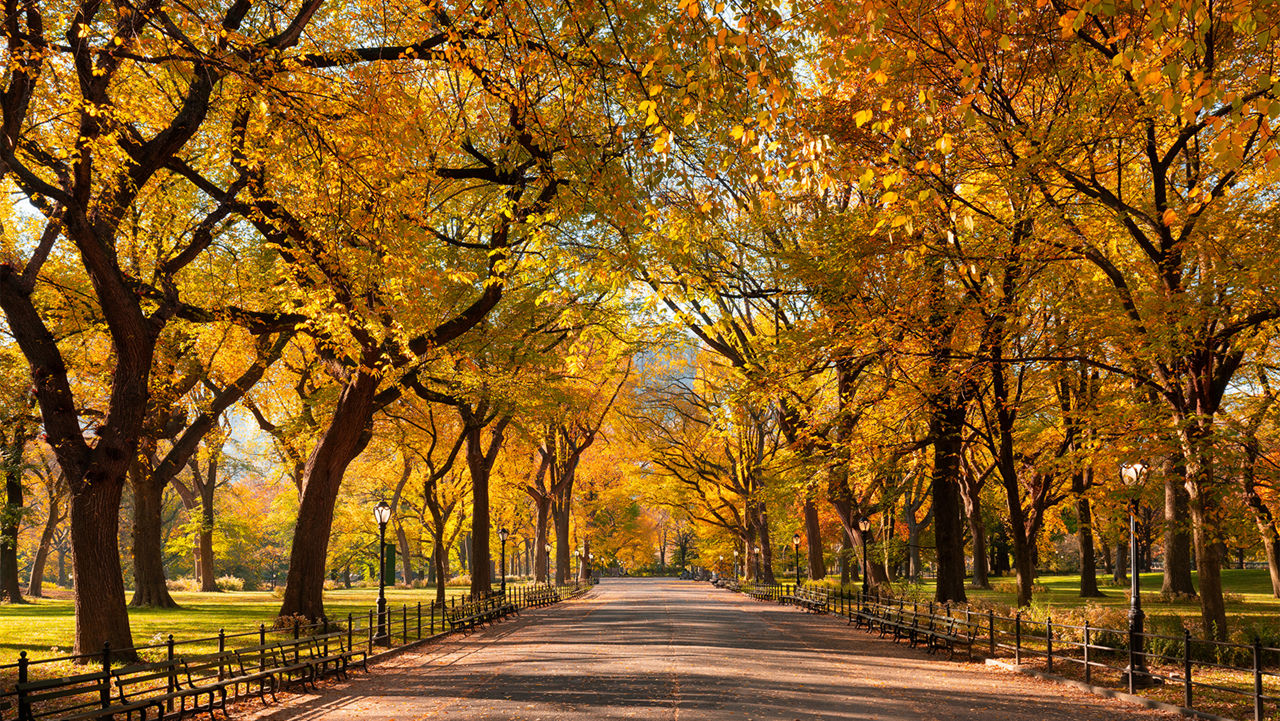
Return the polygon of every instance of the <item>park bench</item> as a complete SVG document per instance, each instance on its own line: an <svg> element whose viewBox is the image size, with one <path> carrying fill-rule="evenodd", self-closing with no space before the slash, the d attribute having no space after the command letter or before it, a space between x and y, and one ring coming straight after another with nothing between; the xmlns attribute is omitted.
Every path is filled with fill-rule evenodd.
<svg viewBox="0 0 1280 721"><path fill-rule="evenodd" d="M311 657L313 660L332 659L342 665L339 672L344 677L348 676L348 670L352 664L359 665L367 674L367 651L348 647L348 639L346 633L341 631L336 631L330 633L309 637Z"/></svg>
<svg viewBox="0 0 1280 721"><path fill-rule="evenodd" d="M957 647L964 647L967 659L971 661L975 632L973 628L962 623L956 618L948 618L944 627L930 629L928 639L930 652L947 648L949 661L954 658Z"/></svg>
<svg viewBox="0 0 1280 721"><path fill-rule="evenodd" d="M274 677L273 697L275 690L283 686L286 681L300 683L304 689L308 682L315 686L316 672L315 665L308 661L297 659L290 660L279 643L270 643L235 650L241 677L256 673L271 673Z"/></svg>
<svg viewBox="0 0 1280 721"><path fill-rule="evenodd" d="M16 687L19 716L24 721L35 721L39 719L59 719L69 721L93 719L139 718L145 721L148 717L163 718L164 705L155 699L145 699L128 702L113 699L111 692L111 672L103 671L19 683Z"/></svg>
<svg viewBox="0 0 1280 721"><path fill-rule="evenodd" d="M829 602L826 594L816 589L807 586L797 589L791 598L793 604L798 606L809 612L820 613L827 613L829 610Z"/></svg>
<svg viewBox="0 0 1280 721"><path fill-rule="evenodd" d="M171 659L163 661L133 665L110 672L121 704L128 704L136 702L149 701L163 705L166 717L179 718L191 712L208 711L212 719L215 708L220 708L226 713L226 686L219 682L206 685L194 684L179 660Z"/></svg>
<svg viewBox="0 0 1280 721"><path fill-rule="evenodd" d="M747 593L753 599L761 601L772 600L774 596L773 590L769 588L757 587L749 590Z"/></svg>
<svg viewBox="0 0 1280 721"><path fill-rule="evenodd" d="M183 663L183 669L187 678L187 685L191 687L200 686L230 688L232 696L238 696L242 685L246 696L256 684L256 693L265 706L267 702L265 696L269 690L275 700L276 682L275 674L270 671L255 670L249 673L238 672L236 655L230 651L186 658Z"/></svg>

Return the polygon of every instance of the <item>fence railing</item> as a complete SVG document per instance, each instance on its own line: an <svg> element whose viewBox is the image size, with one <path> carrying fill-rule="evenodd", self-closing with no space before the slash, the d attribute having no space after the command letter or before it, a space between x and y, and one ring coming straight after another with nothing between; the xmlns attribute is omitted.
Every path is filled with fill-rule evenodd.
<svg viewBox="0 0 1280 721"><path fill-rule="evenodd" d="M910 601L810 584L806 591L824 597L830 610L853 621L858 615L883 620L907 617L967 638L976 652L984 650L989 658L1010 657L1019 666L1033 659L1042 661L1048 673L1076 670L1086 684L1122 687L1135 695L1153 696L1152 690L1143 687L1144 675L1169 693L1178 692L1176 702L1187 709L1206 710L1205 691L1237 698L1242 706L1251 706L1253 721L1266 721L1268 709L1280 712L1280 676L1280 648L1265 646L1257 639L1251 644L1193 638L1188 629L1179 636L1147 633L1133 634L1127 629L1055 623L1052 618L1033 620L1018 612L1011 616L997 614L992 610L976 610L969 606ZM778 601L795 596L795 584L742 584L739 590L762 600ZM1130 668L1147 670L1130 673Z"/></svg>
<svg viewBox="0 0 1280 721"><path fill-rule="evenodd" d="M345 620L290 623L288 618L282 618L283 623L272 628L260 623L257 628L230 632L219 628L217 635L178 640L171 635L161 642L116 649L107 644L91 653L32 658L23 650L16 661L0 664L0 718L10 718L3 709L14 708L21 719L24 706L19 684L67 675L69 665L80 667L73 674L95 669L106 672L126 667L136 659L142 662L173 661L196 661L278 641L297 640L345 632L348 649L364 649L367 654L403 646L448 631L446 620L449 613L474 600L467 594L447 598L442 603L434 600L387 607L382 615L374 609L346 614ZM593 583L575 585L557 588L546 584L526 584L508 587L505 595L497 591L493 595L522 609L545 603L549 596L554 601L584 593ZM174 679L157 679L156 691L172 687ZM247 686L241 693L238 688L236 699L249 693Z"/></svg>

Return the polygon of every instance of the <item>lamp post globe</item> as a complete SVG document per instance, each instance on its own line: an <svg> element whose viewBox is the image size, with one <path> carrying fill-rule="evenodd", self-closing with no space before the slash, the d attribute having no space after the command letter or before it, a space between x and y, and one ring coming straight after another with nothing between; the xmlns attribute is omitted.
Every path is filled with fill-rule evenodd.
<svg viewBox="0 0 1280 721"><path fill-rule="evenodd" d="M498 530L498 535L500 540L501 550L500 562L501 584L501 592L505 597L506 591L506 561L505 546L509 533L507 528L503 527Z"/></svg>
<svg viewBox="0 0 1280 721"><path fill-rule="evenodd" d="M1141 606L1141 601L1137 528L1137 516L1139 508L1139 495L1146 478L1147 466L1141 462L1121 464L1121 477L1131 493L1129 508L1129 526L1131 598L1129 617L1129 641L1133 654L1133 662L1126 672L1129 691L1159 685L1161 680L1150 675L1146 665L1144 650L1145 643L1144 628L1145 615Z"/></svg>
<svg viewBox="0 0 1280 721"><path fill-rule="evenodd" d="M792 539L793 543L795 570L795 585L798 590L800 584L800 572L798 558L798 554L800 542L800 537L798 533L794 533Z"/></svg>
<svg viewBox="0 0 1280 721"><path fill-rule="evenodd" d="M387 626L387 613L385 591L386 582L385 561L385 531L391 516L391 507L385 500L381 500L373 509L374 519L378 525L379 531L378 565L379 591L377 606L378 623L377 636L378 643L385 644L389 641Z"/></svg>
<svg viewBox="0 0 1280 721"><path fill-rule="evenodd" d="M756 571L756 583L760 582L762 574L762 547L758 545L754 548Z"/></svg>

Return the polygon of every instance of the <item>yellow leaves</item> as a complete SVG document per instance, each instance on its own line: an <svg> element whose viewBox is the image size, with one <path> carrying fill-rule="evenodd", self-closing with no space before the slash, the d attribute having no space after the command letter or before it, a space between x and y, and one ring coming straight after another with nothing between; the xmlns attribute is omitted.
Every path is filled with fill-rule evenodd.
<svg viewBox="0 0 1280 721"><path fill-rule="evenodd" d="M861 127L870 122L873 116L872 110L867 109L861 110L854 113L854 120L857 127Z"/></svg>
<svg viewBox="0 0 1280 721"><path fill-rule="evenodd" d="M1172 227L1177 222L1178 216L1177 212L1174 209L1170 208L1164 211L1161 218L1161 222L1167 227Z"/></svg>
<svg viewBox="0 0 1280 721"><path fill-rule="evenodd" d="M731 131L731 136L736 140L740 140L743 138L746 131L742 125L736 125Z"/></svg>
<svg viewBox="0 0 1280 721"><path fill-rule="evenodd" d="M696 118L696 111L689 111L683 116L682 121L682 125L687 126L693 123Z"/></svg>
<svg viewBox="0 0 1280 721"><path fill-rule="evenodd" d="M938 151L943 154L951 153L953 140L951 134L945 134L935 142L935 146Z"/></svg>

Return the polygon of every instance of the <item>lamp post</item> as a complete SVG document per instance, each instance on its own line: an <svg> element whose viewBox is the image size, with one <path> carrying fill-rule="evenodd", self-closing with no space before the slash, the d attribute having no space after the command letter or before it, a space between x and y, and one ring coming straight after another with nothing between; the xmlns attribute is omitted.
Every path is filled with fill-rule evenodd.
<svg viewBox="0 0 1280 721"><path fill-rule="evenodd" d="M385 531L391 515L391 509L387 501L383 500L374 507L374 517L379 527L379 594L377 602L378 625L377 640L379 644L388 644L389 638L387 631L386 603L385 590L386 583L385 562Z"/></svg>
<svg viewBox="0 0 1280 721"><path fill-rule="evenodd" d="M740 554L736 547L733 551L734 563L734 574L735 580L740 578L739 565L739 560Z"/></svg>
<svg viewBox="0 0 1280 721"><path fill-rule="evenodd" d="M762 572L762 547L757 545L754 549L756 572L755 583L760 583Z"/></svg>
<svg viewBox="0 0 1280 721"><path fill-rule="evenodd" d="M1132 652L1132 663L1126 674L1130 692L1137 688L1144 688L1159 685L1160 680L1151 676L1146 666L1144 654L1144 625L1145 615L1141 607L1139 564L1139 558L1137 542L1137 515L1139 504L1138 494L1145 479L1147 468L1142 462L1121 465L1121 472L1125 483L1132 491L1129 510L1130 560L1131 582L1131 601L1129 615L1129 641Z"/></svg>
<svg viewBox="0 0 1280 721"><path fill-rule="evenodd" d="M858 528L861 534L862 556L862 596L865 602L869 594L868 542L867 537L871 527L871 523L870 519L866 517L861 517L858 522Z"/></svg>
<svg viewBox="0 0 1280 721"><path fill-rule="evenodd" d="M508 529L504 527L499 529L498 534L501 545L501 557L500 561L501 581L501 592L505 597L506 591L506 561L505 546L509 533Z"/></svg>
<svg viewBox="0 0 1280 721"><path fill-rule="evenodd" d="M575 582L577 586L578 578L581 574L581 572L583 561L583 552L579 549L575 549L574 554L577 560L578 566L577 571L574 576Z"/></svg>
<svg viewBox="0 0 1280 721"><path fill-rule="evenodd" d="M797 589L800 587L800 572L798 558L798 554L800 542L800 537L798 533L794 533L792 539L793 543L795 570L795 585Z"/></svg>

